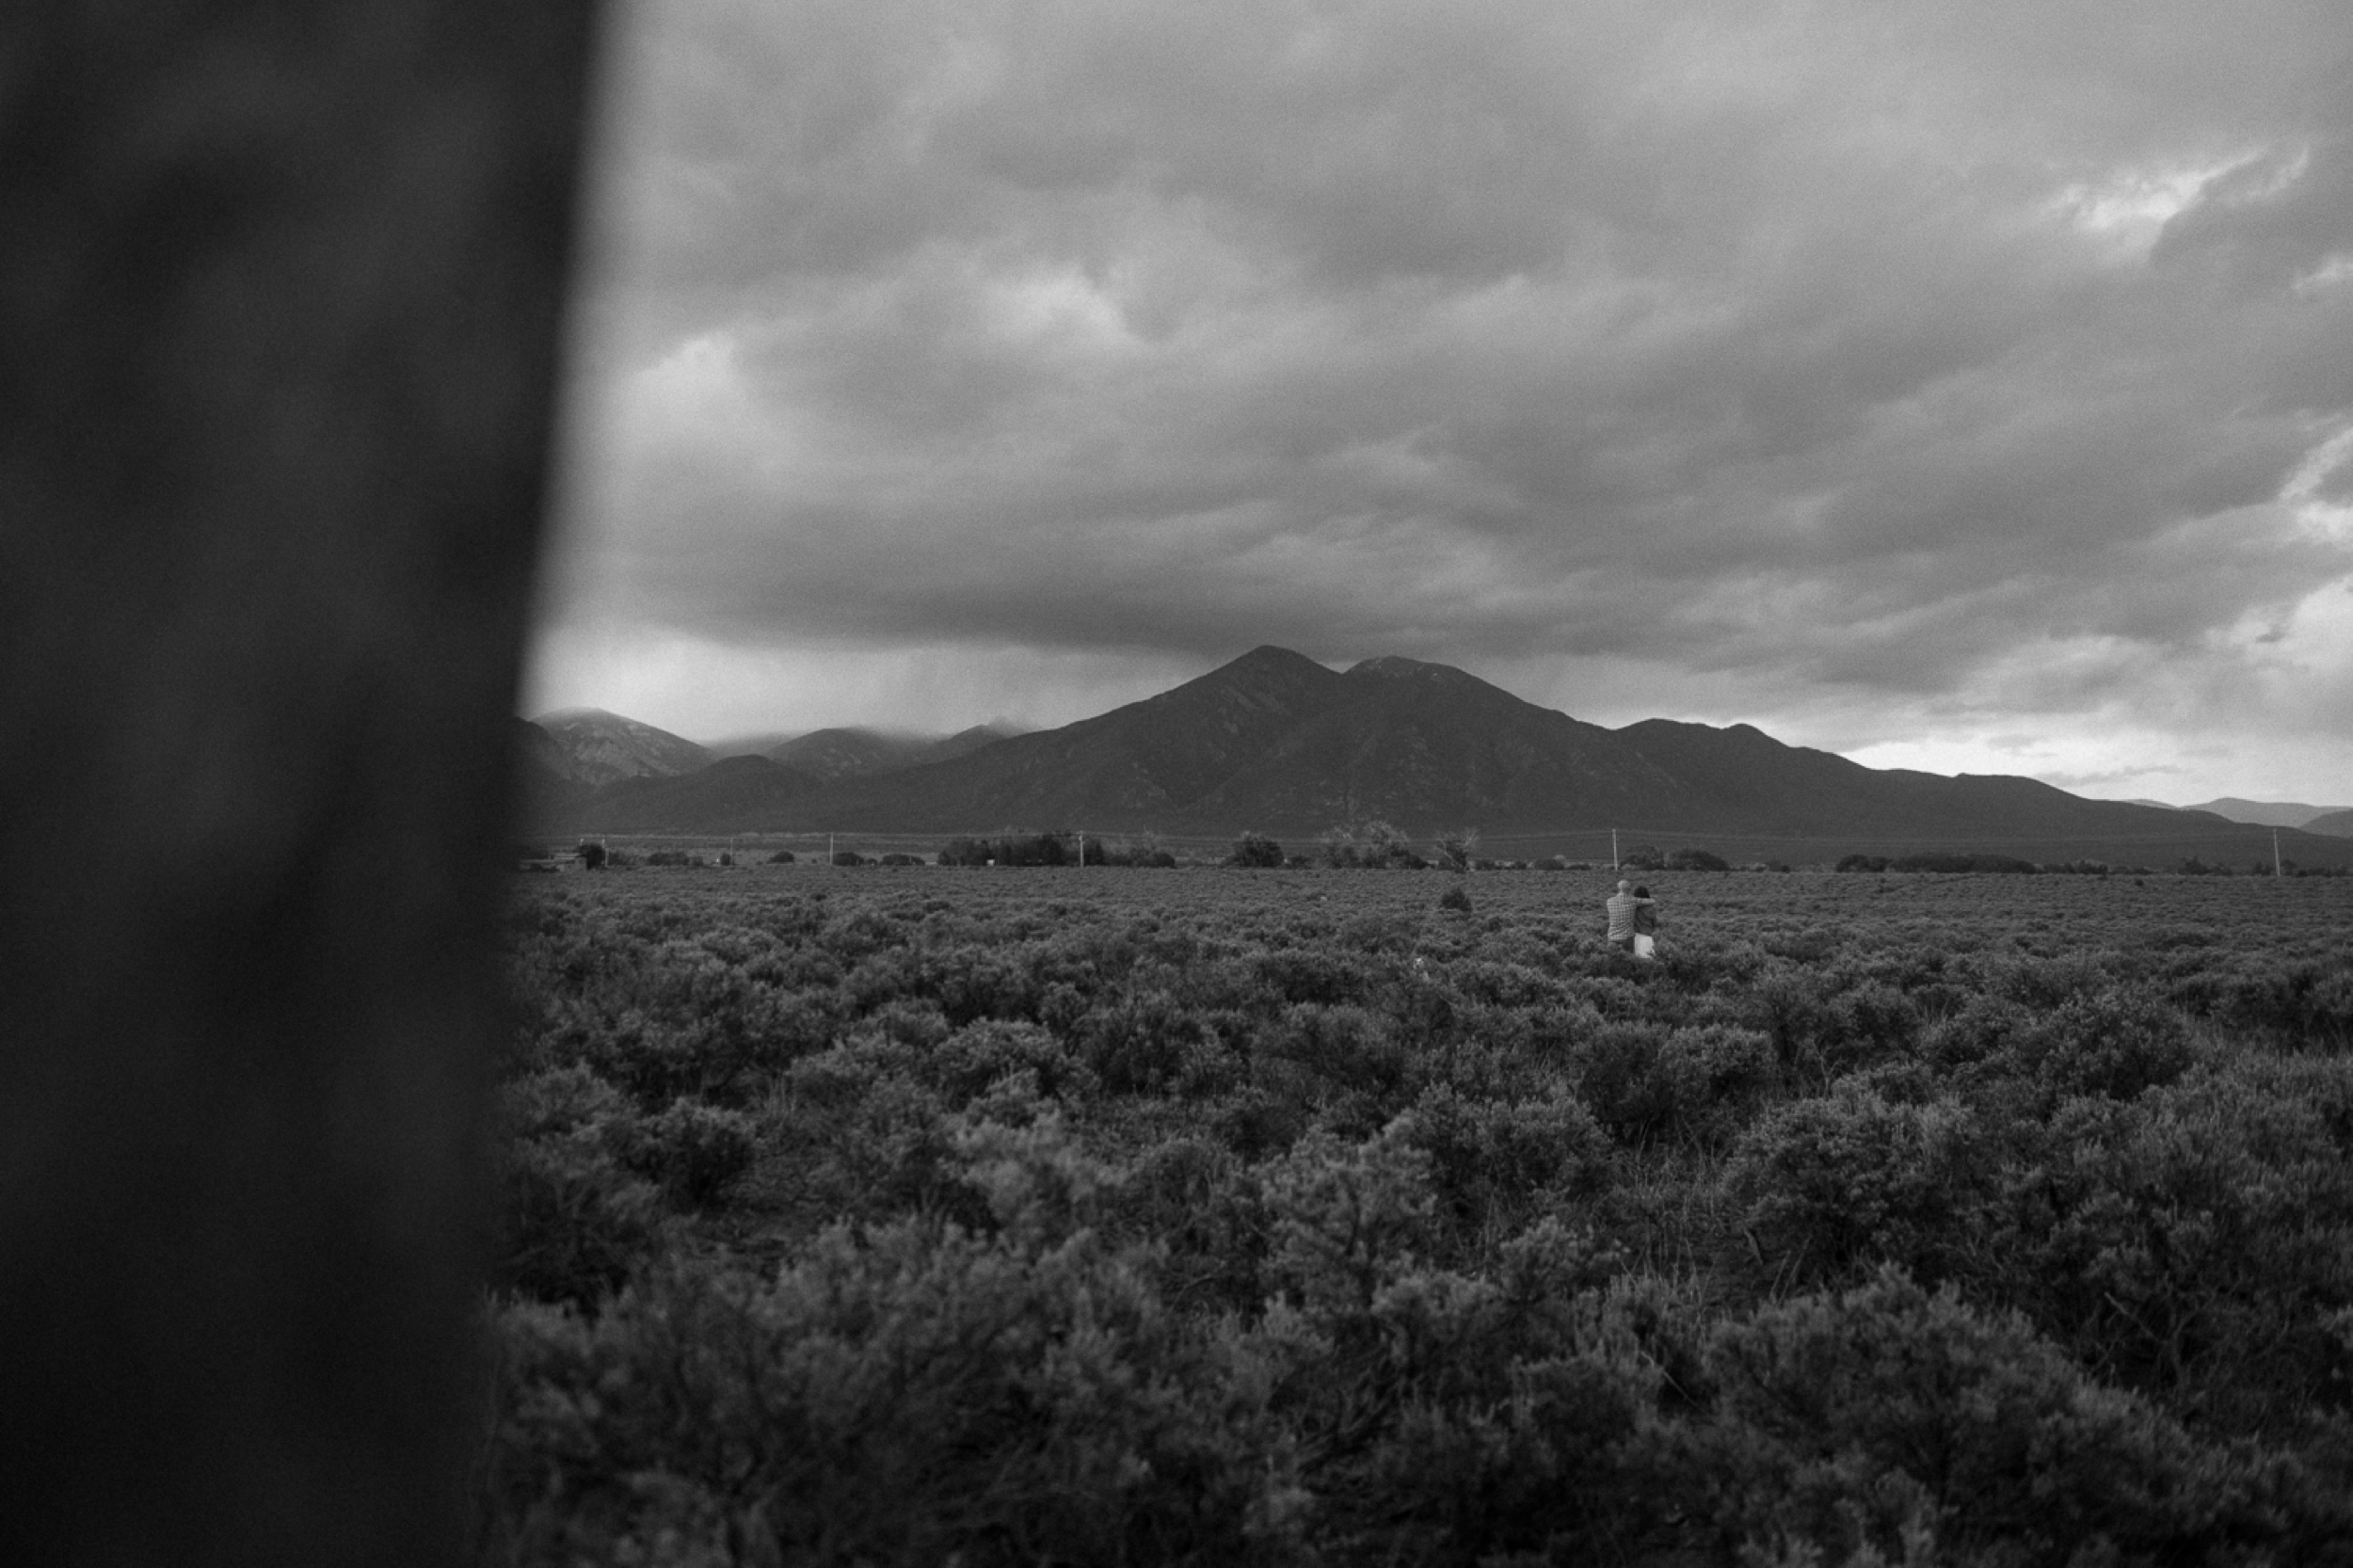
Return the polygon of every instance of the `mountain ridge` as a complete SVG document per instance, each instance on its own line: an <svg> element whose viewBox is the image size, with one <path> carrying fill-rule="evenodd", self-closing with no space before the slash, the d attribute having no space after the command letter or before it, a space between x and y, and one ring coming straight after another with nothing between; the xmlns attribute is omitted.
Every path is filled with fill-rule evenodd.
<svg viewBox="0 0 2353 1568"><path fill-rule="evenodd" d="M1608 830L1868 849L1901 842L2031 846L2039 858L2071 858L2116 843L2120 859L2252 855L2248 830L2205 811L2087 799L2025 777L1874 770L1831 753L1789 745L1747 724L1721 727L1651 718L1612 730L1532 703L1455 667L1385 654L1337 672L1290 649L1266 644L1170 690L1056 728L992 740L967 752L861 776L825 778L780 763L776 773L608 788L571 820L603 832L860 831L921 835L1053 828L1210 836L1254 829L1293 839L1378 818L1419 838L1469 829L1521 840ZM2307 863L2335 863L2353 844L2298 834L2286 853Z"/></svg>
<svg viewBox="0 0 2353 1568"><path fill-rule="evenodd" d="M552 739L564 760L563 774L575 782L598 787L629 777L675 776L704 768L716 759L709 749L654 726L600 709L578 708L549 712L528 721Z"/></svg>
<svg viewBox="0 0 2353 1568"><path fill-rule="evenodd" d="M2353 810L2353 807L2336 806L2317 806L2293 802L2259 802L2227 796L2182 808L2210 812L2231 821L2250 824L2306 829L2314 819Z"/></svg>

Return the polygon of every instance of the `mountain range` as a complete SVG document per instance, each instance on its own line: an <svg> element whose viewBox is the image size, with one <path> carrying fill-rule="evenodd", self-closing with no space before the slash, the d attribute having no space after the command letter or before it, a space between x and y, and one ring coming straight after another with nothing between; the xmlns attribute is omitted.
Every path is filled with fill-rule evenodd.
<svg viewBox="0 0 2353 1568"><path fill-rule="evenodd" d="M2224 797L2182 808L2207 811L2238 823L2330 832L2328 828L2314 829L2313 824L2325 818L2338 817L2353 819L2353 808L2311 805L2288 802L2258 802L2231 797ZM2353 826L2334 828L2338 834L2353 832Z"/></svg>
<svg viewBox="0 0 2353 1568"><path fill-rule="evenodd" d="M1419 838L1473 827L1498 856L1591 852L1611 830L1745 856L1812 859L1851 849L1883 854L1939 848L2169 865L2188 856L2241 863L2270 855L2270 836L2209 811L2086 799L2027 778L1869 769L1830 753L1786 745L1754 728L1649 720L1611 730L1537 706L1454 667L1386 655L1338 672L1285 648L1264 646L1173 690L1076 723L1034 733L890 740L873 730L818 731L751 754L715 759L655 745L663 732L620 719L610 741L542 723L558 748L578 759L571 776L532 761L531 825L545 833L680 834L831 831L940 835L1048 828L1218 838L1252 828L1294 840L1377 818ZM2353 861L2353 841L2282 829L2282 853L2305 865ZM646 764L631 776L588 777L628 757ZM654 771L657 757L694 764Z"/></svg>
<svg viewBox="0 0 2353 1568"><path fill-rule="evenodd" d="M702 745L633 719L597 709L574 709L522 722L521 746L533 768L573 785L596 788L625 779L657 779L694 774L724 760L759 755L823 782L870 776L958 756L1023 730L1002 721L943 736L840 727L799 734L746 737Z"/></svg>

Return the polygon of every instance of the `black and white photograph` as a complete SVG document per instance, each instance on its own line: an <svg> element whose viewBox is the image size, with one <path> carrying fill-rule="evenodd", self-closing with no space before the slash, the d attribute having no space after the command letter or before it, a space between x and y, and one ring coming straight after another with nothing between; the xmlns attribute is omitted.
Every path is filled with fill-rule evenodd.
<svg viewBox="0 0 2353 1568"><path fill-rule="evenodd" d="M2282 1568L2353 1563L2353 7L2340 0L328 0L296 10L56 0L0 27L0 1397L24 1505L0 1512L8 1561L948 1568L1176 1564L1314 1568Z"/></svg>

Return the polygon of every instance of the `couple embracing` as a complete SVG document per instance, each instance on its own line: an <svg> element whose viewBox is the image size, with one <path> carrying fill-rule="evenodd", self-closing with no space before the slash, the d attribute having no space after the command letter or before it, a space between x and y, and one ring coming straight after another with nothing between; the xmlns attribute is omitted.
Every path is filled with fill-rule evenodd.
<svg viewBox="0 0 2353 1568"><path fill-rule="evenodd" d="M1608 920L1608 940L1613 946L1641 959L1656 958L1655 934L1657 928L1657 906L1646 887L1638 887L1621 878L1615 893L1605 901Z"/></svg>

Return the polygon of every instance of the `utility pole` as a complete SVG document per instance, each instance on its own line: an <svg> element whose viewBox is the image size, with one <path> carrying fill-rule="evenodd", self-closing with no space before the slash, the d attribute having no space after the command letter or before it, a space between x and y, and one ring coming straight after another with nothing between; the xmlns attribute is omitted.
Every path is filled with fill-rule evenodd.
<svg viewBox="0 0 2353 1568"><path fill-rule="evenodd" d="M1620 860L1619 848L1618 831L1615 827L1611 828L1613 871L1622 869Z"/></svg>
<svg viewBox="0 0 2353 1568"><path fill-rule="evenodd" d="M2275 880L2282 878L2283 874L2278 838L2278 832L2275 827L2272 832L2275 864Z"/></svg>
<svg viewBox="0 0 2353 1568"><path fill-rule="evenodd" d="M828 853L827 863L830 868L837 865L837 851L835 845L836 836L829 832L828 839Z"/></svg>

